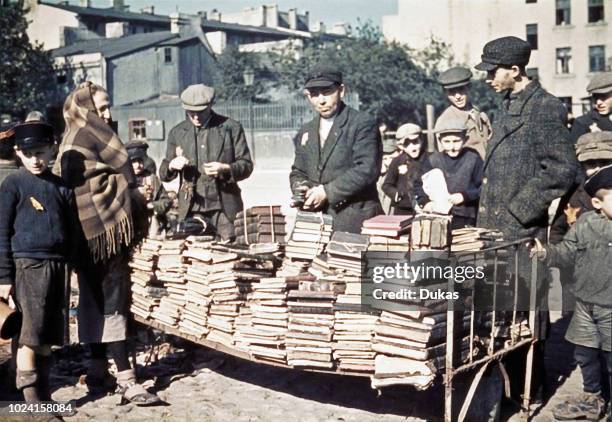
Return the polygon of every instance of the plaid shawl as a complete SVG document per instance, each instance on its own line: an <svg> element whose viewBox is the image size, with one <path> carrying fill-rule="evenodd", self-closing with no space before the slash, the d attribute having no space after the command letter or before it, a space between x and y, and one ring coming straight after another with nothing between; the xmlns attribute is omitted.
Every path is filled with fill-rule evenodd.
<svg viewBox="0 0 612 422"><path fill-rule="evenodd" d="M135 206L129 186L134 184L134 175L126 150L121 141L111 128L96 113L89 84L76 88L66 99L63 112L66 123L66 128L55 165L54 172L63 178L74 191L82 229L94 261L104 261L119 253L135 240L135 229L133 215Z"/></svg>

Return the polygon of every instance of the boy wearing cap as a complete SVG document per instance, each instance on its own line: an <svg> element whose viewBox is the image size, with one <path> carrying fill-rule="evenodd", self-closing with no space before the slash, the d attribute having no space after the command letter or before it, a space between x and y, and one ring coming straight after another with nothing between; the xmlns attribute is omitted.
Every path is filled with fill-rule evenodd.
<svg viewBox="0 0 612 422"><path fill-rule="evenodd" d="M68 189L60 178L52 174L47 165L55 153L55 148L52 128L44 122L18 124L15 129L15 150L24 167L9 175L0 187L0 284L2 295L6 297L7 289L14 285L13 297L23 316L23 323L19 337L16 385L23 393L26 403L33 403L50 400L49 379L49 366L50 345L63 345L65 338L67 303L66 291L67 263L72 246L70 240L75 221L73 192Z"/></svg>
<svg viewBox="0 0 612 422"><path fill-rule="evenodd" d="M612 131L612 72L605 72L595 74L587 87L587 92L590 94L593 107L591 111L575 119L571 132L572 137L575 143L581 135L591 132Z"/></svg>
<svg viewBox="0 0 612 422"><path fill-rule="evenodd" d="M141 141L131 141L126 144L126 149L136 177L136 182L139 190L147 202L147 209L150 213L151 223L149 233L151 235L158 235L167 226L166 214L172 206L172 202L159 178L147 168L145 162L148 157L146 153L148 145Z"/></svg>
<svg viewBox="0 0 612 422"><path fill-rule="evenodd" d="M181 185L178 192L179 208L179 219L198 216L207 219L215 228L218 236L225 241L234 238L234 220L237 213L243 209L243 203L238 182L249 177L253 170L253 164L242 125L233 119L217 114L212 110L215 94L214 88L201 84L188 86L183 92L180 98L188 118L172 128L168 136L166 157L160 167L159 173L161 181L170 182L181 174Z"/></svg>
<svg viewBox="0 0 612 422"><path fill-rule="evenodd" d="M314 119L303 126L298 133L294 161L290 174L290 185L294 195L299 195L304 187L308 185L302 209L313 211L321 211L331 215L333 219L333 230L354 233L360 233L363 221L382 213L376 183L380 173L382 157L382 147L378 126L373 118L346 105L342 100L345 90L341 72L333 67L318 65L310 71L306 80L304 93L317 115Z"/></svg>
<svg viewBox="0 0 612 422"><path fill-rule="evenodd" d="M430 158L431 167L440 169L444 175L450 196L449 200L452 205L450 213L453 217L450 229L455 229L473 226L475 225L482 180L483 161L474 150L465 148L467 127L464 120L459 116L446 115L441 117L437 120L434 128L438 141L442 148L442 152L434 152ZM426 204L425 210L429 209Z"/></svg>
<svg viewBox="0 0 612 422"><path fill-rule="evenodd" d="M415 211L415 204L423 205L423 201L426 197L422 189L421 175L431 168L423 143L420 126L408 123L399 127L396 133L396 137L400 146L401 153L392 160L382 188L386 195L391 199L393 207L393 215L412 215Z"/></svg>
<svg viewBox="0 0 612 422"><path fill-rule="evenodd" d="M475 150L484 160L487 143L492 133L490 120L486 114L471 104L469 97L469 88L471 83L472 73L469 69L462 67L454 67L445 71L439 76L438 81L443 88L451 105L443 111L439 118L455 118L464 119L466 123L466 133L467 139L465 147Z"/></svg>
<svg viewBox="0 0 612 422"><path fill-rule="evenodd" d="M576 302L573 315L565 337L570 342L576 345L574 356L582 371L584 394L559 405L553 409L553 414L557 420L571 420L578 419L597 420L603 416L605 411L605 402L601 394L604 381L601 376L600 355L602 355L607 366L608 375L612 373L612 186L612 164L602 168L587 179L584 186L585 190L592 198L592 204L595 210L584 213L570 229L560 244L544 247L538 241L531 252L552 266L561 266L574 265L574 279L573 292L576 298Z"/></svg>

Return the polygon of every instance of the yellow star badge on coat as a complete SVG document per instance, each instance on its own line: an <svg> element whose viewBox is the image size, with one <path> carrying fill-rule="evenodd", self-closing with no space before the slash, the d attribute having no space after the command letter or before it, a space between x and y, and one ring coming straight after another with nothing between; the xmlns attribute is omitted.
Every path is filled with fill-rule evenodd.
<svg viewBox="0 0 612 422"><path fill-rule="evenodd" d="M43 205L37 200L33 197L30 197L29 199L31 203L31 204L36 211L40 211L41 212L45 211L45 209Z"/></svg>

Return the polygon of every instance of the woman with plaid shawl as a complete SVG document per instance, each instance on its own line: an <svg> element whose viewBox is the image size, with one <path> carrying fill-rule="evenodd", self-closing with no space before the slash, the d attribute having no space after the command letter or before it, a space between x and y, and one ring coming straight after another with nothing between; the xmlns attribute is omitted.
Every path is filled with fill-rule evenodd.
<svg viewBox="0 0 612 422"><path fill-rule="evenodd" d="M129 401L138 405L149 405L161 402L157 396L146 391L136 380L134 369L130 366L126 344L130 286L128 264L130 247L144 237L147 224L144 199L137 189L133 172L125 147L110 126L111 120L109 96L104 89L90 82L86 82L73 91L65 101L63 112L66 128L54 169L74 191L82 233L83 251L76 268L79 284L78 328L80 342L90 344L92 362L88 368L87 383L91 394L105 392L114 386L115 381L108 373L107 348L117 367L117 392L122 393L122 402Z"/></svg>

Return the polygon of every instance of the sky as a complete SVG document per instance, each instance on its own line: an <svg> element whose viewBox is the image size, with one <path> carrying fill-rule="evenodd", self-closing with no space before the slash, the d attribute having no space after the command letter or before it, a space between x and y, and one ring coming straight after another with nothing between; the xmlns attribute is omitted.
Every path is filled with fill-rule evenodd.
<svg viewBox="0 0 612 422"><path fill-rule="evenodd" d="M125 4L130 6L130 11L138 12L141 8L150 5L154 5L156 14L169 14L178 8L179 12L192 13L203 10L209 11L215 8L222 13L228 13L240 11L248 7L253 7L268 4L277 4L282 12L292 8L297 8L300 14L306 11L310 11L310 23L323 22L329 26L338 22L345 22L355 26L360 18L363 21L371 20L376 26L381 26L381 18L385 15L392 15L397 13L397 0L266 0L160 0L125 0ZM110 7L112 0L93 0L91 4L95 7ZM70 4L78 4L78 0L70 0Z"/></svg>

